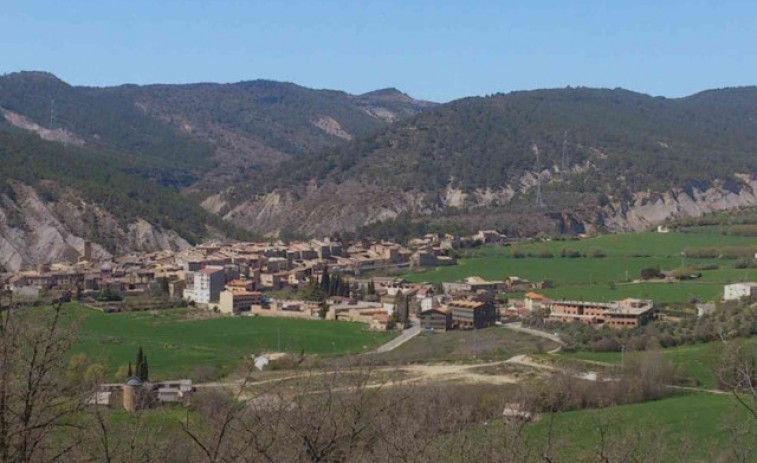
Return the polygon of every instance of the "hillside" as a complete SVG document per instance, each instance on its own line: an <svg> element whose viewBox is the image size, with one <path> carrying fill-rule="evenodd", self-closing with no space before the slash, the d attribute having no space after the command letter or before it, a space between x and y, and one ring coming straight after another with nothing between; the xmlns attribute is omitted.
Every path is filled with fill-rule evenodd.
<svg viewBox="0 0 757 463"><path fill-rule="evenodd" d="M19 72L0 76L0 266L12 269L42 261L74 259L85 238L96 242L103 253L173 248L214 236L225 237L243 236L239 229L199 207L198 201L222 188L244 172L287 159L303 158L345 142L355 136L376 131L394 121L433 106L429 103L415 100L393 88L354 96L340 91L307 89L293 84L259 80L232 84L131 85L103 88L73 86L46 72Z"/></svg>
<svg viewBox="0 0 757 463"><path fill-rule="evenodd" d="M339 144L357 135L373 132L402 117L415 114L433 104L415 100L393 89L356 96L339 91L310 89L289 83L259 80L225 84L204 83L181 85L127 85L103 88L71 86L51 74L42 72L22 72L0 76L0 110L5 128L12 126L29 129L29 123L38 125L37 132L50 131L51 113L54 132L48 139L63 141L64 130L69 140L139 158L141 164L153 165L185 176L183 187L202 179L202 183L221 184L241 170L308 154Z"/></svg>
<svg viewBox="0 0 757 463"><path fill-rule="evenodd" d="M175 232L189 242L208 237L208 219L214 231L230 225L261 235L306 236L352 232L390 237L434 230L464 231L480 228L495 228L517 236L546 233L580 233L595 230L640 230L667 219L757 204L757 87L710 90L684 98L670 99L615 89L572 88L530 91L466 98L442 105L418 101L392 87L359 95L330 90L315 90L288 83L259 80L229 84L135 85L101 88L70 86L49 73L25 72L0 76L0 131L18 136L29 131L61 146L73 165L101 163L126 184L145 186L135 193L124 192L132 205L114 210L84 184L89 178L49 171L38 178L54 181L101 203L105 211L126 221L140 218ZM152 198L138 193L156 190L161 198L182 205L162 214ZM41 166L31 166L23 173L9 176L38 191L43 183L25 180ZM20 148L21 159L34 156L26 144ZM183 207L192 220L173 219ZM535 201L540 188L542 202Z"/></svg>
<svg viewBox="0 0 757 463"><path fill-rule="evenodd" d="M503 214L549 217L560 228L610 227L616 229L638 229L673 215L691 215L755 202L754 182L748 174L757 173L757 87L708 91L681 99L656 98L623 90L587 89L583 88L519 92L459 100L415 115L372 135L323 151L306 159L295 159L249 174L229 192L213 199L226 204L227 217L241 226L262 231L284 229L298 234L314 229L318 232L354 229L378 219L392 219L405 212L411 217L435 217L455 209L483 206L499 206ZM533 208L538 175L542 178L544 208ZM564 151L568 170L561 173Z"/></svg>
<svg viewBox="0 0 757 463"><path fill-rule="evenodd" d="M86 240L94 241L96 253L101 256L138 251L153 251L163 249L181 249L210 236L243 238L249 235L191 202L174 190L133 172L130 160L122 160L85 147L67 146L24 133L0 133L0 270L15 270L37 262L75 261Z"/></svg>

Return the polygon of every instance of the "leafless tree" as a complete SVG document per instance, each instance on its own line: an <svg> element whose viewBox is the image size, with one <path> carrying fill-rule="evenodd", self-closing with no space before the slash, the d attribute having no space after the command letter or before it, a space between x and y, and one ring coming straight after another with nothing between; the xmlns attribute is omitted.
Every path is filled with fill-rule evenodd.
<svg viewBox="0 0 757 463"><path fill-rule="evenodd" d="M65 359L74 340L72 327L63 321L63 308L59 305L51 310L27 309L9 309L0 313L0 462L51 462L65 460L68 453L79 444L74 416L81 409L83 396L77 385L68 383L65 374ZM71 437L62 444L54 439L56 433L66 433Z"/></svg>

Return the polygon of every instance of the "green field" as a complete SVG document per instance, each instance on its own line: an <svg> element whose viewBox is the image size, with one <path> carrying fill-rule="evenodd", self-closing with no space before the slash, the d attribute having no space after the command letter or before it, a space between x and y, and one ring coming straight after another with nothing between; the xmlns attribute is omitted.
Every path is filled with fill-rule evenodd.
<svg viewBox="0 0 757 463"><path fill-rule="evenodd" d="M697 385L706 388L716 388L714 371L723 352L724 344L720 342L710 342L663 349L659 350L661 360L670 362L677 367L685 378L695 380ZM560 352L559 357L615 364L621 364L621 352L578 352L572 353ZM641 354L638 352L626 352L625 357L630 358ZM757 338L751 338L739 342L757 343Z"/></svg>
<svg viewBox="0 0 757 463"><path fill-rule="evenodd" d="M681 252L689 247L723 246L745 246L757 243L756 238L720 235L717 230L712 229L691 233L633 233L604 235L589 239L518 244L508 247L484 247L473 250L470 257L460 259L457 266L442 267L420 272L410 272L401 276L413 282L435 282L456 281L468 276L477 275L490 280L503 280L513 275L533 281L552 280L557 287L542 291L545 295L556 298L571 298L591 300L608 300L626 297L647 297L659 302L685 302L694 298L704 301L716 299L721 293L723 284L736 281L757 280L757 269L742 270L733 268L735 261L726 259L696 259L682 257ZM626 281L638 279L642 268L658 267L663 270L670 270L683 265L693 267L710 264L719 265L718 269L701 271L702 279L671 284L646 283L632 284L619 284ZM589 255L598 248L606 255L602 258L583 257L575 258L559 257L563 247ZM532 257L512 258L513 248L526 255L549 252L556 256L551 258ZM609 288L612 282L616 288Z"/></svg>
<svg viewBox="0 0 757 463"><path fill-rule="evenodd" d="M353 323L254 317L218 317L192 320L193 309L183 309L117 314L106 314L74 304L66 306L66 314L79 321L79 337L75 351L84 353L93 361L105 364L111 376L118 367L133 361L138 347L142 346L149 360L151 379L197 375L197 367L213 370L212 376L220 376L230 373L246 355L263 352L279 351L326 355L359 353L388 341L394 334L367 332L362 324Z"/></svg>
<svg viewBox="0 0 757 463"><path fill-rule="evenodd" d="M555 446L561 449L563 454L572 455L577 459L599 447L598 424L605 422L615 423L612 429L616 438L632 435L637 432L655 433L662 439L666 454L678 456L682 445L691 447L690 462L709 462L712 455L719 456L731 449L732 444L728 430L729 421L736 421L751 427L754 432L757 424L730 395L693 394L636 404L593 410L574 411L557 414L553 423ZM544 416L531 427L532 437L539 442L544 442L550 421ZM751 437L741 435L742 439Z"/></svg>

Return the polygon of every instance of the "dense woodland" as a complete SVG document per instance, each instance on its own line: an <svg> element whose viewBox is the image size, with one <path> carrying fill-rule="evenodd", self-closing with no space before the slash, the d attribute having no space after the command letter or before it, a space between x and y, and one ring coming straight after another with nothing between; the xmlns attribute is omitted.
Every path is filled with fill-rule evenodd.
<svg viewBox="0 0 757 463"><path fill-rule="evenodd" d="M730 178L734 172L754 171L757 140L751 116L757 111L757 89L749 87L706 92L681 99L656 98L623 90L602 90L581 88L519 92L458 100L411 117L374 135L365 136L306 160L291 160L251 178L260 190L277 186L264 179L300 184L312 178L339 182L349 179L400 189L439 190L450 185L464 189L497 188L516 181L528 171L559 168L562 163L563 146L572 170L561 189L569 191L619 194L648 188L658 190L709 182L716 178ZM574 169L579 166L587 167L587 163L594 167L584 171Z"/></svg>

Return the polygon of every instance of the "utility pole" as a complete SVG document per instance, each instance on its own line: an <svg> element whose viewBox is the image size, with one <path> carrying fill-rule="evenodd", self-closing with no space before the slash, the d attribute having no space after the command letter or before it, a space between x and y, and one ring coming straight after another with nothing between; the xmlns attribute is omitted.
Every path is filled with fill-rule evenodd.
<svg viewBox="0 0 757 463"><path fill-rule="evenodd" d="M474 320L474 358L477 358L477 328Z"/></svg>
<svg viewBox="0 0 757 463"><path fill-rule="evenodd" d="M621 366L623 369L624 365L624 356L626 347L627 346L623 345L621 347Z"/></svg>

